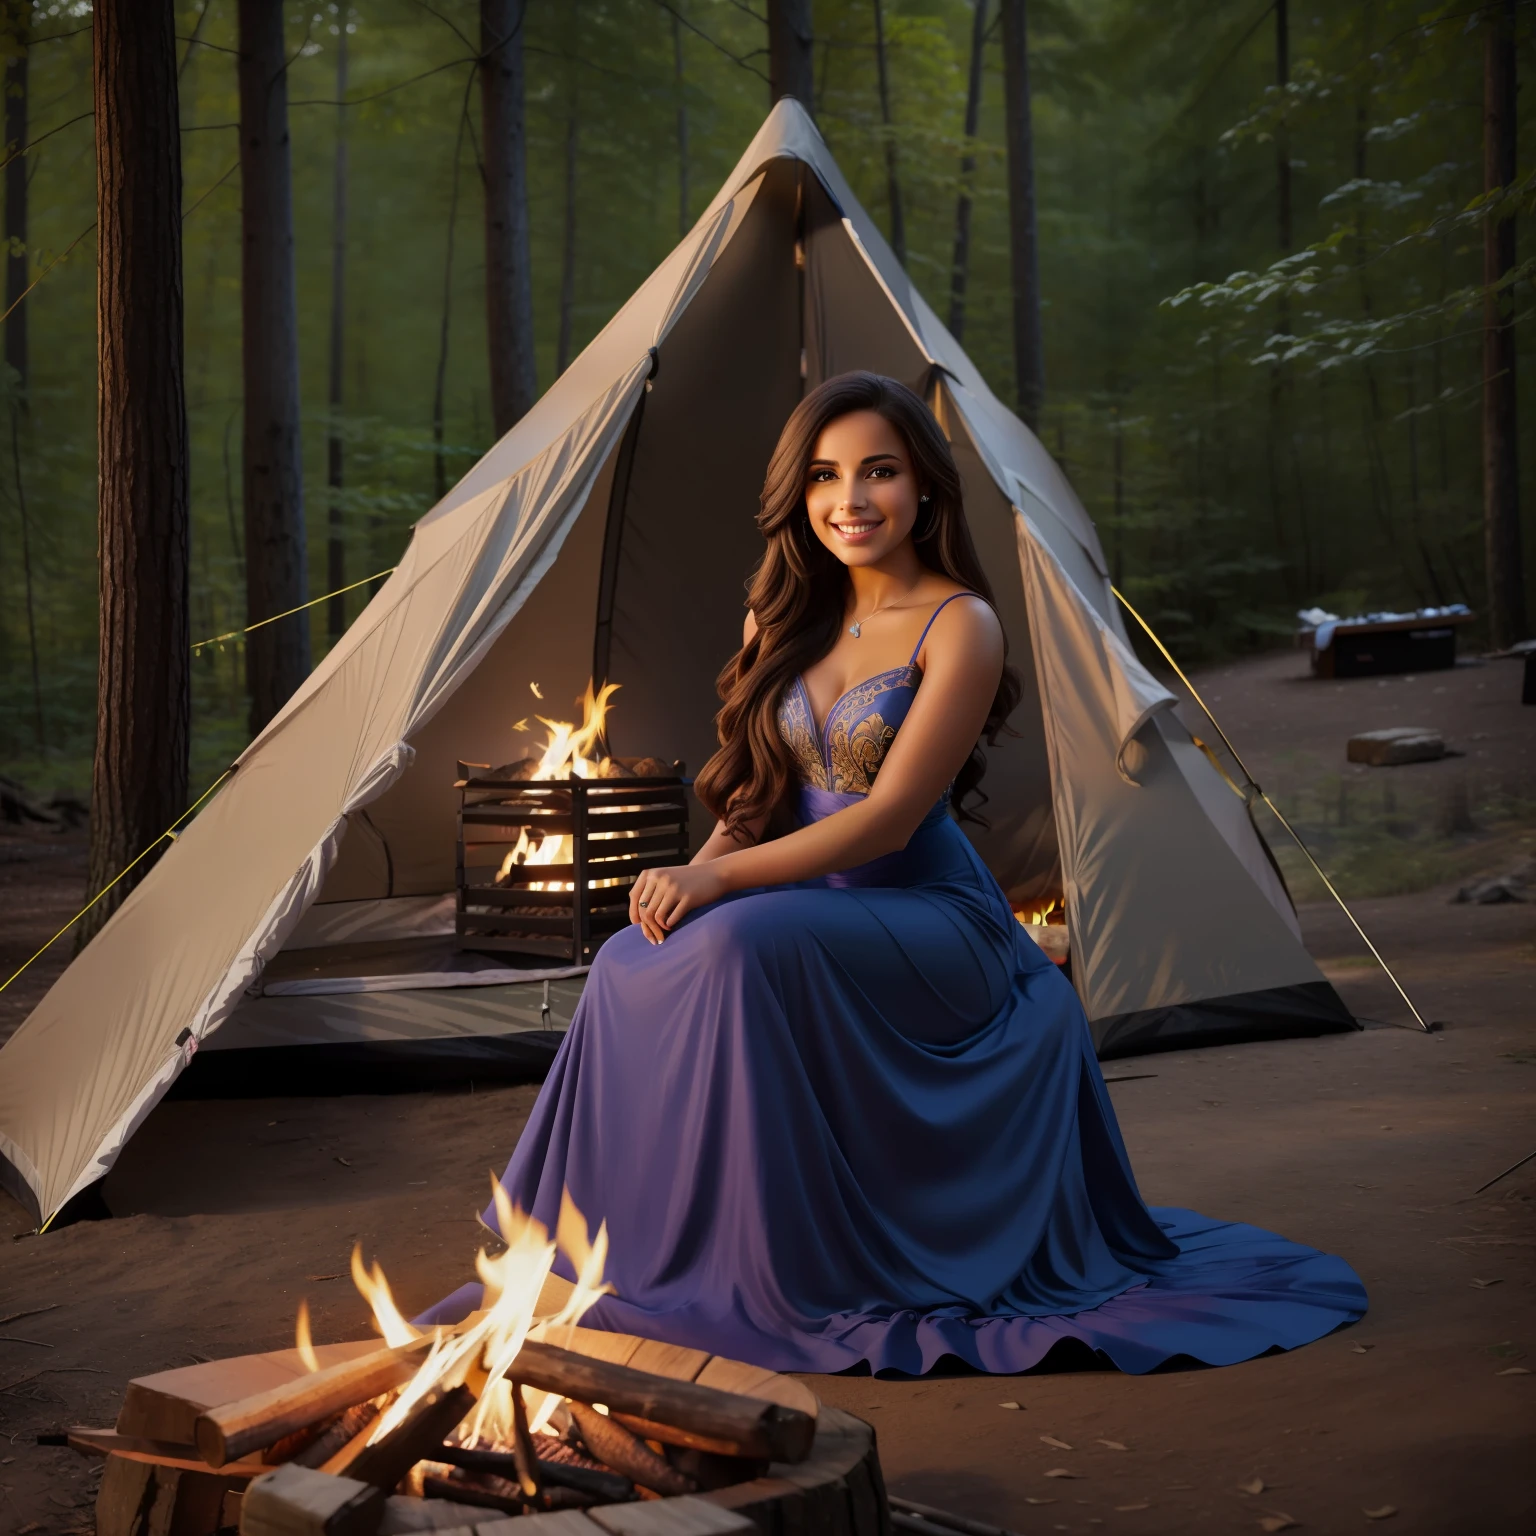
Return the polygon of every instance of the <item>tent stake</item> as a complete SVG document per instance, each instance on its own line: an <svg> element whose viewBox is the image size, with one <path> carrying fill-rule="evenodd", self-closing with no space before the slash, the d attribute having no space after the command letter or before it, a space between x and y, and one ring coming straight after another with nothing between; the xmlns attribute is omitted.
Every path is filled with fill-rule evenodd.
<svg viewBox="0 0 1536 1536"><path fill-rule="evenodd" d="M1400 982L1299 835L1273 801L1253 777L1214 714L1153 629L1118 589L1111 584L1113 594L1147 634L1201 710L1205 713L1238 767L1251 791L1269 808L1300 850L1403 1000L1419 1029L1426 1033L1432 1033L1432 1026L1426 1022Z"/></svg>

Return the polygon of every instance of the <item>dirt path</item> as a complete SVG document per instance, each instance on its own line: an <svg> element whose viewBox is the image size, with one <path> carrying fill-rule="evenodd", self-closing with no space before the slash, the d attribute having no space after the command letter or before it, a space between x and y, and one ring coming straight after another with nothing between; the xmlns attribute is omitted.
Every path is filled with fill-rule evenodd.
<svg viewBox="0 0 1536 1536"><path fill-rule="evenodd" d="M1364 1322L1307 1349L1234 1367L1132 1378L1104 1372L909 1382L814 1377L817 1392L875 1422L891 1488L1022 1532L1255 1532L1277 1510L1317 1534L1375 1529L1363 1510L1395 1507L1383 1531L1525 1536L1536 1524L1536 1318L1536 1163L1477 1197L1476 1187L1536 1146L1536 906L1448 906L1455 883L1361 901L1356 909L1428 1016L1448 1023L1432 1037L1384 1026L1349 1036L1168 1054L1113 1068L1156 1075L1112 1088L1146 1197L1258 1223L1347 1256L1365 1278L1373 1304ZM365 1310L343 1274L353 1241L382 1259L404 1307L417 1308L468 1278L489 1170L501 1168L533 1103L531 1088L486 1092L162 1105L132 1143L106 1187L117 1218L32 1238L20 1208L0 1200L0 1532L55 1536L89 1528L94 1469L68 1452L36 1447L35 1434L75 1422L110 1423L127 1378L201 1357L282 1346L307 1295L320 1340L361 1336ZM1285 682L1286 656L1231 669L1230 727L1252 751L1256 773L1338 774L1339 730L1365 723L1375 684L1314 717L1319 695ZM51 836L13 859L17 838L0 839L0 948L35 948L79 889L79 843ZM1309 944L1353 1008L1371 1019L1406 1017L1333 908L1312 903L1302 910ZM1536 731L1536 713L1498 699L1483 718L1490 754L1435 766L1518 776ZM1525 848L1507 821L1443 835L1466 866L1498 867ZM1470 713L1499 672L1445 674Z"/></svg>

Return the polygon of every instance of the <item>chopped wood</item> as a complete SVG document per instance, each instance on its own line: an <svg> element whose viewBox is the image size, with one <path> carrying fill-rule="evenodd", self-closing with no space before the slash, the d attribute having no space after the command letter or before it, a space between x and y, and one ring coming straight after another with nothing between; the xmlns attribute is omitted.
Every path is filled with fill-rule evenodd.
<svg viewBox="0 0 1536 1536"><path fill-rule="evenodd" d="M459 1503L520 1515L528 1501L523 1498L517 1484L499 1477L490 1481L501 1484L502 1492L490 1486L451 1479L434 1474L427 1474L422 1480L422 1491L427 1498L451 1500Z"/></svg>
<svg viewBox="0 0 1536 1536"><path fill-rule="evenodd" d="M377 1536L400 1536L404 1533L423 1531L457 1531L463 1536L502 1536L508 1518L526 1517L497 1517L482 1508L439 1498L426 1499L409 1496L390 1496L384 1500L384 1512Z"/></svg>
<svg viewBox="0 0 1536 1536"><path fill-rule="evenodd" d="M337 1418L311 1443L292 1458L299 1465L320 1469L334 1456L371 1425L381 1411L373 1401L356 1404Z"/></svg>
<svg viewBox="0 0 1536 1536"><path fill-rule="evenodd" d="M624 1502L635 1499L635 1485L630 1479L613 1472L539 1458L538 1469L544 1484L568 1488L604 1502ZM433 1459L471 1471L492 1473L504 1477L516 1475L516 1459L511 1453L454 1446L445 1446L433 1453Z"/></svg>
<svg viewBox="0 0 1536 1536"><path fill-rule="evenodd" d="M425 1336L401 1347L380 1349L241 1400L205 1410L195 1421L195 1440L207 1464L218 1467L253 1450L265 1449L285 1436L402 1384L415 1372L432 1339Z"/></svg>
<svg viewBox="0 0 1536 1536"><path fill-rule="evenodd" d="M593 1456L640 1486L658 1494L674 1496L695 1493L698 1487L693 1480L678 1472L628 1430L584 1403L572 1400L569 1409L584 1443Z"/></svg>
<svg viewBox="0 0 1536 1536"><path fill-rule="evenodd" d="M652 1425L688 1432L699 1449L788 1463L801 1461L809 1454L817 1423L812 1415L760 1399L654 1375L534 1341L525 1342L515 1361L520 1381L585 1403L602 1402L616 1415L628 1415Z"/></svg>
<svg viewBox="0 0 1536 1536"><path fill-rule="evenodd" d="M533 1444L522 1386L517 1380L511 1380L510 1384L513 1409L514 1441L513 1451L516 1468L517 1481L525 1497L530 1500L536 1500L542 1490L538 1460Z"/></svg>
<svg viewBox="0 0 1536 1536"><path fill-rule="evenodd" d="M317 1471L288 1464L254 1479L241 1502L240 1536L372 1536L383 1514L384 1492L380 1488L353 1479L328 1476Z"/></svg>
<svg viewBox="0 0 1536 1536"><path fill-rule="evenodd" d="M417 1462L434 1456L448 1434L452 1432L475 1405L476 1395L467 1387L461 1386L429 1392L394 1429L359 1452L346 1468L347 1477L392 1490Z"/></svg>

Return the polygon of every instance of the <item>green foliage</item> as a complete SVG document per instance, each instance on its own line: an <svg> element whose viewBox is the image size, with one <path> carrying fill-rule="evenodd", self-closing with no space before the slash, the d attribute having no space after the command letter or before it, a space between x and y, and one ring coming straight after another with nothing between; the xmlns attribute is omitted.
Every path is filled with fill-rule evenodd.
<svg viewBox="0 0 1536 1536"><path fill-rule="evenodd" d="M1483 223L1516 216L1521 259L1503 300L1516 314L1528 380L1536 173L1527 113L1518 186L1492 201L1481 196L1481 35L1475 10L1410 0L1291 9L1290 81L1276 84L1273 12L1260 0L1031 0L1031 58L1046 354L1043 435L1099 524L1117 581L1184 660L1274 643L1306 603L1354 608L1482 598L1478 427ZM394 565L414 521L490 443L482 284L475 0L290 0L287 9L311 591L326 590L326 434L342 437L347 580ZM30 59L30 264L32 371L15 442L0 441L0 756L46 784L84 781L95 712L94 195L88 3L38 3ZM578 348L592 338L678 238L678 105L688 114L687 217L697 217L759 124L768 104L762 5L741 0L529 0L526 40L536 336L541 384L554 376L565 224L565 139L573 112L578 124L574 330ZM187 395L192 451L192 630L200 640L265 616L245 614L240 526L240 248L234 0L180 3ZM893 124L879 110L871 0L815 0L817 119L857 193L878 220L888 218L885 143L896 144L911 275L941 316L948 313L972 0L885 0ZM965 345L999 394L1014 397L1002 66L993 22L978 143ZM195 778L200 788L241 745L245 709L238 647L204 651L194 666ZM334 418L327 403L333 159L340 117L350 150L344 402ZM1278 243L1277 159L1291 160L1293 249ZM348 106L335 105L336 42L344 24L349 38ZM432 413L442 334L448 336L440 452ZM1521 9L1521 70L1536 66L1529 9ZM327 645L325 608L313 610L315 655ZM31 678L35 627L44 742ZM1527 410L1523 460L1536 463Z"/></svg>

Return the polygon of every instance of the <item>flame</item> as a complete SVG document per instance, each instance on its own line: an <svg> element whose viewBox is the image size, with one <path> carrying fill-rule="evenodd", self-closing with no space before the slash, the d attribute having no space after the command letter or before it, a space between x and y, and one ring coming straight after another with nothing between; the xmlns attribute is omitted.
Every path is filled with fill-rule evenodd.
<svg viewBox="0 0 1536 1536"><path fill-rule="evenodd" d="M421 1335L403 1317L396 1306L382 1269L376 1261L371 1273L364 1268L360 1248L358 1244L353 1251L351 1261L351 1274L355 1285L373 1310L375 1321L387 1344L394 1347L410 1342Z"/></svg>
<svg viewBox="0 0 1536 1536"><path fill-rule="evenodd" d="M375 1424L369 1443L374 1443L400 1423L431 1390L468 1384L477 1391L477 1407L456 1436L464 1441L510 1444L515 1433L511 1375L519 1351L530 1336L545 1337L551 1330L574 1328L594 1302L613 1289L601 1279L609 1244L604 1223L592 1239L584 1218L565 1192L553 1242L545 1226L516 1207L492 1175L492 1187L498 1227L507 1246L498 1256L480 1252L475 1267L485 1287L483 1306L458 1333L437 1332L421 1367ZM359 1250L353 1250L352 1275L386 1339L393 1344L421 1336L398 1314L380 1265L365 1271ZM565 1250L576 1272L576 1281L565 1304L551 1316L539 1317L535 1309L558 1248ZM562 1397L524 1388L532 1429L543 1429Z"/></svg>
<svg viewBox="0 0 1536 1536"><path fill-rule="evenodd" d="M600 777L609 759L605 756L593 757L603 739L609 702L620 685L609 683L595 692L590 680L578 701L582 708L582 725L535 716L548 731L537 766L529 777L534 780L584 779ZM518 843L506 855L497 873L502 880L517 866L568 863L572 857L572 843L568 835L531 838L527 828L520 829ZM533 882L531 890L573 890L571 882ZM514 723L513 730L526 729L526 720ZM536 696L542 698L537 684L529 683ZM592 881L592 886L617 883L612 881Z"/></svg>
<svg viewBox="0 0 1536 1536"><path fill-rule="evenodd" d="M310 1317L306 1299L301 1301L296 1322L296 1349L307 1372L313 1373L319 1371L321 1367L312 1342Z"/></svg>
<svg viewBox="0 0 1536 1536"><path fill-rule="evenodd" d="M1050 898L1042 905L1034 907L1014 907L1014 915L1020 924L1028 926L1046 926L1051 915L1058 912L1064 914L1064 907L1058 898Z"/></svg>

